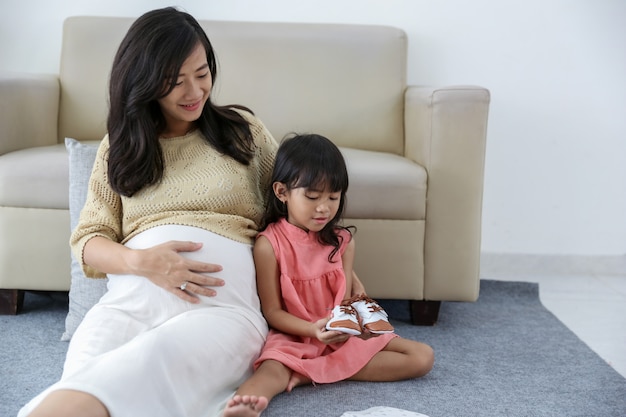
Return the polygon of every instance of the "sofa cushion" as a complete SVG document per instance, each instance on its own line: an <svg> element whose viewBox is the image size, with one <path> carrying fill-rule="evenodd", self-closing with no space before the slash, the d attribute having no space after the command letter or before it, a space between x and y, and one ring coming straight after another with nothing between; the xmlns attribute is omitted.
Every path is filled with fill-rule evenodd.
<svg viewBox="0 0 626 417"><path fill-rule="evenodd" d="M346 148L340 148L346 161L350 183L347 195L346 211L344 217L356 219L424 220L426 207L427 175L426 171L423 167L408 159L394 154Z"/></svg>
<svg viewBox="0 0 626 417"><path fill-rule="evenodd" d="M0 206L53 209L68 209L68 161L67 154L64 144L37 147L11 152L0 156Z"/></svg>
<svg viewBox="0 0 626 417"><path fill-rule="evenodd" d="M425 216L425 208L427 184L427 175L424 168L406 158L394 154L346 148L341 148L345 158L350 177L350 185L345 217L361 219L386 219L423 220ZM68 209L71 196L69 195L68 158L64 145L53 145L17 151L0 156L0 206L54 209ZM72 152L90 153L98 141L79 142L75 145L67 145L72 160ZM91 171L91 163L74 169L88 168L89 172L80 174L88 178Z"/></svg>
<svg viewBox="0 0 626 417"><path fill-rule="evenodd" d="M67 138L65 142L69 156L69 199L70 223L72 231L76 226L83 206L86 200L89 179L96 155L98 142L81 142ZM72 254L71 265L71 279L69 295L69 309L65 324L65 331L60 339L66 341L70 340L73 334L87 312L101 297L106 291L107 279L93 279L85 277L80 264Z"/></svg>

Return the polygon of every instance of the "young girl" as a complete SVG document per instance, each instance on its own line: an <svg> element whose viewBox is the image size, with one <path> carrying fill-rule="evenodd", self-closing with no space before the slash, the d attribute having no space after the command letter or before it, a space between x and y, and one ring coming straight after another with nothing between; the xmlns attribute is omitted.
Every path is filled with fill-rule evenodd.
<svg viewBox="0 0 626 417"><path fill-rule="evenodd" d="M353 337L345 332L327 329L330 312L350 294L355 244L349 229L338 225L343 213L348 182L345 162L338 148L327 138L317 135L296 135L282 143L277 152L266 213L262 224L266 227L258 236L253 251L257 276L257 285L263 313L271 329L259 359L255 363L255 373L237 391L226 407L224 416L259 416L275 395L306 383L329 383L347 379L363 381L393 381L423 376L432 369L434 358L432 349L427 345L386 333L370 337Z"/></svg>

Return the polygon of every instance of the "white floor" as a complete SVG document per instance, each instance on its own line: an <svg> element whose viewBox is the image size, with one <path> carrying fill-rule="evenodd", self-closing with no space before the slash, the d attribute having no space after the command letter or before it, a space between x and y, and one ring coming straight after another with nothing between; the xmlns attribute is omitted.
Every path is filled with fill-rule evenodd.
<svg viewBox="0 0 626 417"><path fill-rule="evenodd" d="M521 275L506 277L497 279L515 281L538 282L541 302L548 309L604 360L623 376L626 377L626 275L606 275L598 274L585 276L555 275L538 276L532 273L532 277Z"/></svg>

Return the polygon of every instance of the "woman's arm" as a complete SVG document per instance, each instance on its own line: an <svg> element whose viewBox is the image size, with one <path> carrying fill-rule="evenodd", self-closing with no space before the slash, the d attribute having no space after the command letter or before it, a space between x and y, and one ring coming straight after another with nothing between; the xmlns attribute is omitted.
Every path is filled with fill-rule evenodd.
<svg viewBox="0 0 626 417"><path fill-rule="evenodd" d="M77 227L73 230L70 243L75 256L82 264L86 277L104 277L106 273L117 274L131 274L145 277L157 285L192 303L200 301L195 295L214 296L216 291L203 286L222 286L224 281L199 274L221 271L221 266L188 260L179 253L200 250L201 244L189 242L170 242L143 250L133 250L119 243L123 237L122 225L123 207L121 197L113 191L107 179L108 149L108 135L100 143L90 178L87 197ZM184 282L188 282L185 292L179 288Z"/></svg>
<svg viewBox="0 0 626 417"><path fill-rule="evenodd" d="M347 339L347 335L336 331L325 331L325 325L329 318L324 318L313 323L299 318L285 311L283 307L280 283L280 272L274 251L271 244L267 238L260 236L256 241L253 251L257 278L257 288L261 303L262 312L270 327L287 334L315 338L325 343L336 343Z"/></svg>
<svg viewBox="0 0 626 417"><path fill-rule="evenodd" d="M206 286L221 286L225 284L223 280L201 274L217 272L223 268L219 265L199 262L181 256L179 252L191 252L196 251L203 247L201 243L177 241L171 241L146 249L131 249L100 235L92 238L85 244L83 254L83 261L93 268L104 273L119 274L130 274L146 277L155 284L171 292L185 300L194 303L200 302L196 295L212 296L216 295L216 291ZM188 282L185 292L179 288L184 282Z"/></svg>

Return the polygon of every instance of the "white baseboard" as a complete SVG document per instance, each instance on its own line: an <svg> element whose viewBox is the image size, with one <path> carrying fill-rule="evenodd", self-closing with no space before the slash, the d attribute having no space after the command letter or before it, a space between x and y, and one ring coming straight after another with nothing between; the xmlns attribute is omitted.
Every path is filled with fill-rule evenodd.
<svg viewBox="0 0 626 417"><path fill-rule="evenodd" d="M497 253L483 253L481 254L480 271L480 277L485 279L506 278L514 278L518 276L539 275L621 275L626 276L626 255L606 256L564 255L511 254Z"/></svg>

